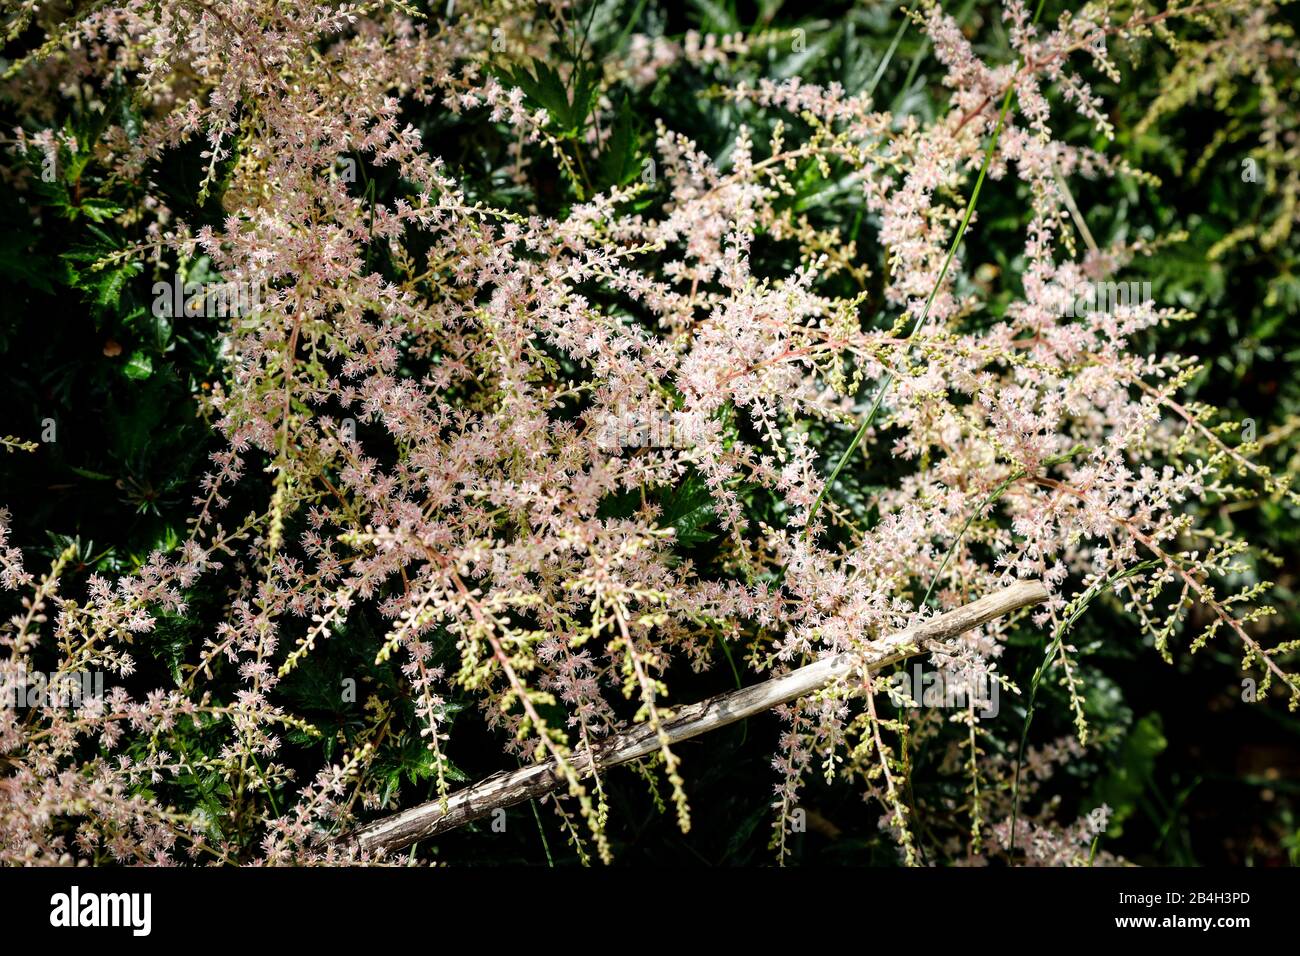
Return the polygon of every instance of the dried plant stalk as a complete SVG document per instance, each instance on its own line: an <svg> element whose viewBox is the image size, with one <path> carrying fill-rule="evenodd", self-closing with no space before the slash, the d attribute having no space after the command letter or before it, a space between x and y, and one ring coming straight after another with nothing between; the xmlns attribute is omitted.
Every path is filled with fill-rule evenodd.
<svg viewBox="0 0 1300 956"><path fill-rule="evenodd" d="M878 641L866 655L847 652L829 657L774 678L685 707L661 723L662 736L647 724L608 740L595 749L594 758L583 750L569 757L571 765L585 776L650 755L664 743L673 744L735 722L819 690L857 674L877 671L1015 610L1046 601L1049 592L1039 581L1022 581ZM565 778L558 760L553 758L518 770L498 772L442 800L431 801L362 826L343 837L364 852L395 851L449 831L505 807L544 795L563 786Z"/></svg>

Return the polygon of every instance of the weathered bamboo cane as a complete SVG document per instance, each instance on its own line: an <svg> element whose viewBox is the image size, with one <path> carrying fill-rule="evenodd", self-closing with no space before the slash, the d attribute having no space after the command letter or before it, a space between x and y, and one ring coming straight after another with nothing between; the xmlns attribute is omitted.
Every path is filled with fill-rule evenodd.
<svg viewBox="0 0 1300 956"><path fill-rule="evenodd" d="M843 652L768 680L676 710L660 727L668 743L675 743L727 725L824 688L844 678L879 670L1013 611L1046 600L1049 593L1039 581L1022 581L874 643L865 654ZM512 771L500 771L441 800L431 801L367 824L341 837L366 852L395 851L456 828L495 811L558 790L566 781L559 762L554 758ZM623 764L649 755L661 747L661 735L645 723L596 746L593 759L583 751L568 756L569 765L582 776Z"/></svg>

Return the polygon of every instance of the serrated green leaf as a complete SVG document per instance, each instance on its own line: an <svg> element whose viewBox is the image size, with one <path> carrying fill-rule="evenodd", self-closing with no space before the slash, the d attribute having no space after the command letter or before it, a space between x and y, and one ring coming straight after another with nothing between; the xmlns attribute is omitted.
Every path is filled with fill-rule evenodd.
<svg viewBox="0 0 1300 956"><path fill-rule="evenodd" d="M123 373L130 379L139 381L148 378L153 372L152 358L139 350L131 355L123 369Z"/></svg>

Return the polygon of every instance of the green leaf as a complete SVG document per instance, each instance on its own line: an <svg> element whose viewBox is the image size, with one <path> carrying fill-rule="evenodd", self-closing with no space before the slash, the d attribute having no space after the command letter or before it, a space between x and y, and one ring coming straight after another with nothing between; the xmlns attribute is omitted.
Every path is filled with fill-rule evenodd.
<svg viewBox="0 0 1300 956"><path fill-rule="evenodd" d="M142 271L142 265L135 260L109 257L123 248L120 243L97 226L88 225L87 229L93 241L76 247L61 256L70 271L70 284L85 293L90 301L101 308L108 309L117 305L128 282Z"/></svg>
<svg viewBox="0 0 1300 956"><path fill-rule="evenodd" d="M1134 813L1140 798L1149 786L1154 774L1156 760L1167 747L1160 714L1152 713L1139 720L1128 734L1113 763L1111 773L1096 784L1093 790L1095 805L1107 804L1112 812L1106 823L1106 839L1112 839L1122 834L1123 822Z"/></svg>
<svg viewBox="0 0 1300 956"><path fill-rule="evenodd" d="M635 178L639 170L637 138L634 128L634 113L626 97L619 104L617 115L598 160L597 169L598 185L603 188L625 185Z"/></svg>
<svg viewBox="0 0 1300 956"><path fill-rule="evenodd" d="M152 358L140 351L136 351L131 356L122 370L128 379L141 380L148 378L153 372Z"/></svg>
<svg viewBox="0 0 1300 956"><path fill-rule="evenodd" d="M113 480L110 475L88 469L75 466L70 466L70 470L79 476L98 481L109 481Z"/></svg>
<svg viewBox="0 0 1300 956"><path fill-rule="evenodd" d="M662 502L662 512L661 525L673 527L678 544L688 546L708 542L718 535L707 527L715 518L714 503L706 484L698 474L691 472L677 488L667 494Z"/></svg>
<svg viewBox="0 0 1300 956"><path fill-rule="evenodd" d="M585 62L576 65L571 78L572 94L559 72L545 63L533 61L530 71L521 66L499 70L501 79L522 90L532 105L545 109L554 121L561 136L575 138L585 126L599 86L599 72L594 66Z"/></svg>
<svg viewBox="0 0 1300 956"><path fill-rule="evenodd" d="M96 197L88 197L75 207L71 207L73 211L72 218L74 218L78 212L97 223L110 219L123 211L122 207L107 199Z"/></svg>

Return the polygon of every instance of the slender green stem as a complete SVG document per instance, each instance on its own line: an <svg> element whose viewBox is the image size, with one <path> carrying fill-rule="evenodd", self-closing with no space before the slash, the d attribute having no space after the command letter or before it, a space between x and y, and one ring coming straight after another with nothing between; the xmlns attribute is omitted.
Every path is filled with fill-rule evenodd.
<svg viewBox="0 0 1300 956"><path fill-rule="evenodd" d="M646 4L647 0L639 0L632 14L624 26L611 50L612 53L618 54L622 52L624 44L627 40L633 28L639 20Z"/></svg>
<svg viewBox="0 0 1300 956"><path fill-rule="evenodd" d="M920 0L914 0L906 13L903 21L896 32L874 75L869 83L865 93L867 97L873 96L876 89L895 53L911 21L911 17Z"/></svg>
<svg viewBox="0 0 1300 956"><path fill-rule="evenodd" d="M263 771L255 755L250 752L249 756L260 777L261 776L266 787L266 791L270 806L272 811L277 818L281 815L276 803L272 783Z"/></svg>
<svg viewBox="0 0 1300 956"><path fill-rule="evenodd" d="M1037 669L1031 681L1029 699L1016 758L1016 767L1013 783L1013 807L1008 852L1009 856L1014 853L1020 796L1019 786L1023 761L1030 725L1034 714L1038 689L1041 682L1060 650L1065 634L1082 615L1088 606L1101 592L1119 582L1157 566L1158 562L1154 559L1144 561L1097 581L1072 603L1067 617L1058 625L1046 649L1043 660Z"/></svg>
<svg viewBox="0 0 1300 956"><path fill-rule="evenodd" d="M921 602L922 607L929 603L933 593L947 566L967 531L975 519L994 503L1016 482L1025 477L1027 473L1024 469L1020 469L1007 478L990 493L968 517L944 557ZM1048 458L1041 464L1047 468L1071 459L1087 449L1079 443L1066 453Z"/></svg>
<svg viewBox="0 0 1300 956"><path fill-rule="evenodd" d="M1007 87L995 127L991 136L970 198L967 204L959 227L950 246L936 281L927 298L922 314L904 341L910 343L923 329L928 322L934 300L942 287L948 270L972 217L1006 119L1015 90L1015 84L1011 82ZM894 377L889 371L882 380L871 408L848 447L837 463L810 510L804 537L810 537L813 527L813 521L823 501L833 486L840 472L868 430ZM1045 0L1039 0L1032 23L1038 24Z"/></svg>
<svg viewBox="0 0 1300 956"><path fill-rule="evenodd" d="M933 593L949 562L973 521L1004 494L1014 483L1025 477L1026 472L1022 469L1015 472L1001 483L969 514L960 531L949 548L929 585L921 603L922 608L929 603Z"/></svg>
<svg viewBox="0 0 1300 956"><path fill-rule="evenodd" d="M555 864L549 846L549 842L546 835L538 808L536 800L531 800L530 804L538 829L549 867L554 868Z"/></svg>

